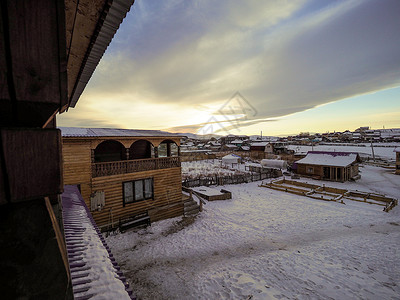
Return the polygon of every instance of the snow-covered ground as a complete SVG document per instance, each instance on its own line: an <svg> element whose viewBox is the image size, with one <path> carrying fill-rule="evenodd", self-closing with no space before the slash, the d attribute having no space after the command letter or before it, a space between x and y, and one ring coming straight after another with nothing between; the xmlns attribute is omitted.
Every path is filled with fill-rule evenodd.
<svg viewBox="0 0 400 300"><path fill-rule="evenodd" d="M204 206L204 210L195 220L176 218L155 223L146 229L110 236L107 241L139 299L400 299L400 206L387 213L383 212L381 206L349 201L345 204L321 201L260 187L257 182L245 184L227 186L223 187L232 192L233 200L209 202ZM362 178L358 182L345 184L326 182L326 184L367 191L389 191L391 196L400 197L400 178L383 169L369 166L362 168Z"/></svg>
<svg viewBox="0 0 400 300"><path fill-rule="evenodd" d="M361 156L365 156L372 157L372 149L370 145L364 144L360 144L360 146L353 146L331 145L318 145L314 146L298 145L289 145L288 148L298 153L306 153L313 150L316 151L335 151L354 152L358 152ZM400 144L385 144L385 147L380 147L375 144L373 149L376 157L388 160L395 160L395 152L393 152L396 147L400 146Z"/></svg>
<svg viewBox="0 0 400 300"><path fill-rule="evenodd" d="M183 179L190 178L195 178L199 176L204 176L204 177L217 175L222 176L236 174L246 173L245 168L245 163L239 164L225 164L220 161L222 160L215 159L213 160L206 160L186 162L181 162L182 171L182 175Z"/></svg>

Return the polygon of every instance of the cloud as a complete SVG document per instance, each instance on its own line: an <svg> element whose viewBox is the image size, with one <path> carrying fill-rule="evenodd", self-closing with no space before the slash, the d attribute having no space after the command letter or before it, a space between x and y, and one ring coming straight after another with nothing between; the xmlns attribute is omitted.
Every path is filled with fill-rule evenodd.
<svg viewBox="0 0 400 300"><path fill-rule="evenodd" d="M89 98L118 99L118 108L129 111L134 103L147 103L178 106L194 109L200 106L215 112L235 91L240 91L257 111L257 115L249 117L249 124L306 110L319 105L400 85L400 40L398 32L400 21L398 17L400 2L396 0L376 1L354 1L338 2L313 10L310 1L245 1L176 1L137 1L127 23L122 25L120 35L115 38L114 44L102 60L85 93ZM192 128L202 124L197 122Z"/></svg>

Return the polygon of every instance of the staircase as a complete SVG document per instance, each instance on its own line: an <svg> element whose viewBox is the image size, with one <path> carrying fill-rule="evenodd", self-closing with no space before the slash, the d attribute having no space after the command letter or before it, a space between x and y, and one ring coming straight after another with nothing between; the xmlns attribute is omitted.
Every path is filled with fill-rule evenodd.
<svg viewBox="0 0 400 300"><path fill-rule="evenodd" d="M192 217L196 215L200 212L200 207L195 200L194 201L192 197L186 197L188 198L184 199L184 216L187 217Z"/></svg>

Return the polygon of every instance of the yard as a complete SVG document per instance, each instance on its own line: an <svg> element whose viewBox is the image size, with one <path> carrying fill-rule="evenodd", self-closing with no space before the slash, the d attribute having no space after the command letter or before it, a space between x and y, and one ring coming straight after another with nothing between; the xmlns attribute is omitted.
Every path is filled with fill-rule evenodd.
<svg viewBox="0 0 400 300"><path fill-rule="evenodd" d="M233 199L206 203L203 213L193 220L177 218L154 223L148 228L110 236L107 241L139 299L351 299L397 299L400 292L400 208L396 207L389 213L383 212L381 206L349 201L344 205L339 203L322 201L259 187L260 181L223 187L232 192ZM344 188L384 192L393 197L400 198L400 176L394 175L383 169L372 167L363 167L361 180L356 183L346 183Z"/></svg>

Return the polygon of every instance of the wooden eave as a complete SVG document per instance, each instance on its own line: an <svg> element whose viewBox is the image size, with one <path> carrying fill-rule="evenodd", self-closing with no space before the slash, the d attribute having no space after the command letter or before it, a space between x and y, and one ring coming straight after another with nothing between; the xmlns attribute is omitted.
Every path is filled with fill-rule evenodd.
<svg viewBox="0 0 400 300"><path fill-rule="evenodd" d="M69 107L74 107L119 26L135 0L4 0L0 6L0 127L45 127L50 123L57 112L63 112Z"/></svg>
<svg viewBox="0 0 400 300"><path fill-rule="evenodd" d="M92 136L87 137L85 136L63 136L62 139L63 141L80 142L85 141L89 142L98 141L113 140L123 142L121 143L137 140L147 140L150 142L156 142L156 146L163 141L167 140L171 140L175 142L179 147L180 145L180 141L182 137L180 136Z"/></svg>
<svg viewBox="0 0 400 300"><path fill-rule="evenodd" d="M124 18L135 0L71 0L66 2L65 12L66 16L67 65L68 81L68 104L62 108L61 112L65 111L68 107L74 107L92 75L104 53Z"/></svg>

